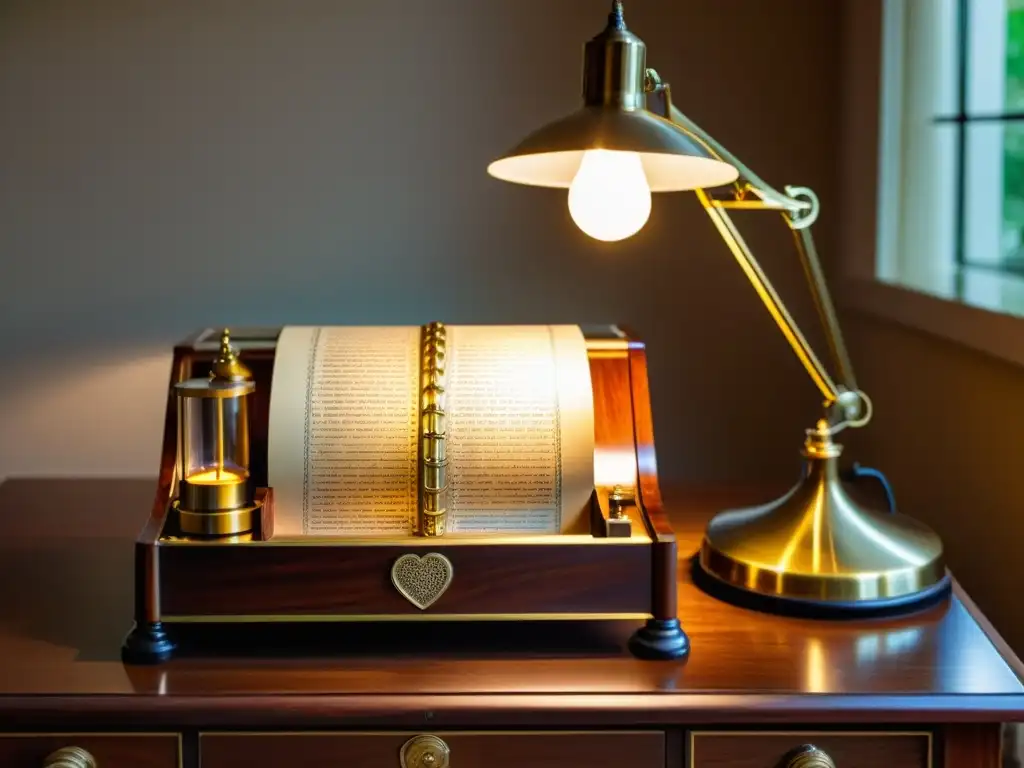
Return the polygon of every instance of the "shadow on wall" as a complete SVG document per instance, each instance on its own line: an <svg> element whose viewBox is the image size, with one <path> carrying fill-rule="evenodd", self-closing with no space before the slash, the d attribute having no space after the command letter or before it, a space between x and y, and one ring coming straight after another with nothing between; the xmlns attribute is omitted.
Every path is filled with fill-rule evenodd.
<svg viewBox="0 0 1024 768"><path fill-rule="evenodd" d="M1024 618L1019 609L1019 580L1016 571L1024 529L1020 500L1024 497L1024 475L1019 471L1020 427L1024 422L1024 404L1019 396L1024 378L1016 367L919 332L856 315L850 325L851 348L862 355L861 385L873 395L876 409L874 422L855 437L857 454L889 474L901 509L933 527L944 540L950 568L1008 642L1019 654L1024 647Z"/></svg>
<svg viewBox="0 0 1024 768"><path fill-rule="evenodd" d="M4 136L0 193L1 312L0 473L152 473L155 469L171 344L201 326L285 324L618 322L630 325L648 342L661 475L669 481L790 481L799 468L797 449L818 399L691 194L660 196L647 227L632 240L612 246L589 240L571 225L563 193L517 187L487 178L486 163L536 126L578 105L581 44L603 27L607 4L596 0L408 3L248 2L242 10L204 4L145 6L114 0L77 4L37 0L2 4L0 21L0 135ZM834 198L838 11L814 0L753 4L741 17L720 4L682 4L656 0L627 6L627 17L683 108L768 179L814 186L828 208ZM744 219L741 224L800 318L814 318L782 223ZM796 85L721 51L737 49L806 74ZM833 216L827 211L815 233L828 254Z"/></svg>

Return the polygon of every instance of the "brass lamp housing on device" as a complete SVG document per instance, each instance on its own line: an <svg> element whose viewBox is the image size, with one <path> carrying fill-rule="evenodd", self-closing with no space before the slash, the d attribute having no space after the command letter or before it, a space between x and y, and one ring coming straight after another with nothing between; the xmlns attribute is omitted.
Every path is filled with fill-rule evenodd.
<svg viewBox="0 0 1024 768"><path fill-rule="evenodd" d="M222 334L220 351L208 378L191 378L175 385L178 407L178 444L177 459L178 497L174 504L181 530L184 534L222 536L235 535L250 531L253 526L253 493L250 481L249 448L248 396L256 389L251 374L239 360L230 345L229 335L226 329Z"/></svg>
<svg viewBox="0 0 1024 768"><path fill-rule="evenodd" d="M857 386L810 230L819 213L819 201L811 189L800 187L772 188L672 104L668 85L647 65L644 42L626 28L621 1L614 0L605 30L584 46L583 108L534 132L488 167L489 174L504 181L546 187L571 187L585 153L599 150L638 154L650 192L692 190L823 398L823 417L806 435L803 476L787 494L770 504L718 514L707 527L694 567L698 583L725 598L767 610L794 611L820 617L903 610L946 594L950 584L940 538L926 526L897 512L885 477L873 470L855 469L850 478L866 476L881 480L890 502L888 511L855 500L844 487L838 465L841 448L832 438L843 429L862 427L871 420L871 401ZM729 209L779 212L794 235L794 243L826 335L835 379L815 354L730 217ZM660 115L648 110L655 103Z"/></svg>

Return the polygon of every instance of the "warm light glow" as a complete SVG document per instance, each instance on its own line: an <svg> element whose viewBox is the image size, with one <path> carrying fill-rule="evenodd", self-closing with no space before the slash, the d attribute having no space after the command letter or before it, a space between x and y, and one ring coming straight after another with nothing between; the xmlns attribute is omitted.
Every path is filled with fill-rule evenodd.
<svg viewBox="0 0 1024 768"><path fill-rule="evenodd" d="M245 477L242 474L232 470L225 469L221 470L215 469L211 469L192 474L187 477L187 482L193 485L229 485L244 481Z"/></svg>
<svg viewBox="0 0 1024 768"><path fill-rule="evenodd" d="M594 451L594 471L595 485L610 488L619 485L635 488L637 481L636 453L631 449L602 446L597 445Z"/></svg>
<svg viewBox="0 0 1024 768"><path fill-rule="evenodd" d="M831 691L830 671L831 667L824 644L819 638L813 636L808 639L805 658L805 688L812 693L827 693Z"/></svg>
<svg viewBox="0 0 1024 768"><path fill-rule="evenodd" d="M618 241L630 237L642 228L648 219L651 211L651 193L639 154L632 152L601 150L590 150L585 152L577 172L569 188L568 203L571 216L579 228L588 235L602 241Z"/></svg>

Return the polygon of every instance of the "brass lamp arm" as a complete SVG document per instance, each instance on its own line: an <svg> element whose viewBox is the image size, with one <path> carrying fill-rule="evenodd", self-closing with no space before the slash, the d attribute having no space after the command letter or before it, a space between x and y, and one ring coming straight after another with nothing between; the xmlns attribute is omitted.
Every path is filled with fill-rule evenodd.
<svg viewBox="0 0 1024 768"><path fill-rule="evenodd" d="M810 188L786 186L784 194L768 185L737 158L672 104L669 85L662 82L654 69L647 69L647 94L664 98L663 114L705 147L711 155L734 166L739 172L733 199L714 199L707 190L696 190L700 202L805 369L824 397L826 410L837 405L841 414L830 430L834 433L846 427L859 427L868 423L872 414L871 400L857 388L853 369L817 254L810 228L818 216L819 204L817 197ZM727 208L780 211L793 232L795 244L816 308L825 331L831 357L839 377L839 385L834 381L809 344L728 214ZM748 199L747 192L753 193L757 199Z"/></svg>
<svg viewBox="0 0 1024 768"><path fill-rule="evenodd" d="M809 227L817 218L819 209L817 197L803 198L795 196L796 190L786 187L786 193L780 192L769 185L671 103L670 101L670 119L705 146L713 155L736 168L739 172L739 177L734 184L737 188L736 200L725 203L726 207L744 208L749 207L764 209L768 208L781 210L789 214L791 226L795 229L803 229ZM751 205L742 205L747 191L754 193L761 201L751 201Z"/></svg>
<svg viewBox="0 0 1024 768"><path fill-rule="evenodd" d="M670 85L662 81L655 69L647 68L645 74L645 89L648 96L660 97L663 101L661 112L668 119L680 127L707 149L711 155L733 166L740 174L734 185L736 189L736 200L729 202L727 207L747 208L751 207L776 209L789 212L793 228L805 228L814 223L818 214L818 202L816 198L803 199L793 194L779 192L764 181L733 154L682 112L672 103ZM760 201L745 201L747 191L756 194Z"/></svg>

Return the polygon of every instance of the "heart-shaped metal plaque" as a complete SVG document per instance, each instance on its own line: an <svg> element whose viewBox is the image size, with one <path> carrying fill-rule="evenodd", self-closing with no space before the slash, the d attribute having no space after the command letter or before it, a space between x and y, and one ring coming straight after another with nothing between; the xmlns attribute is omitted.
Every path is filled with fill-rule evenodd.
<svg viewBox="0 0 1024 768"><path fill-rule="evenodd" d="M444 555L437 553L429 553L423 556L408 554L403 555L395 561L391 570L392 583L398 591L417 608L424 610L438 600L450 586L453 578L453 565Z"/></svg>

